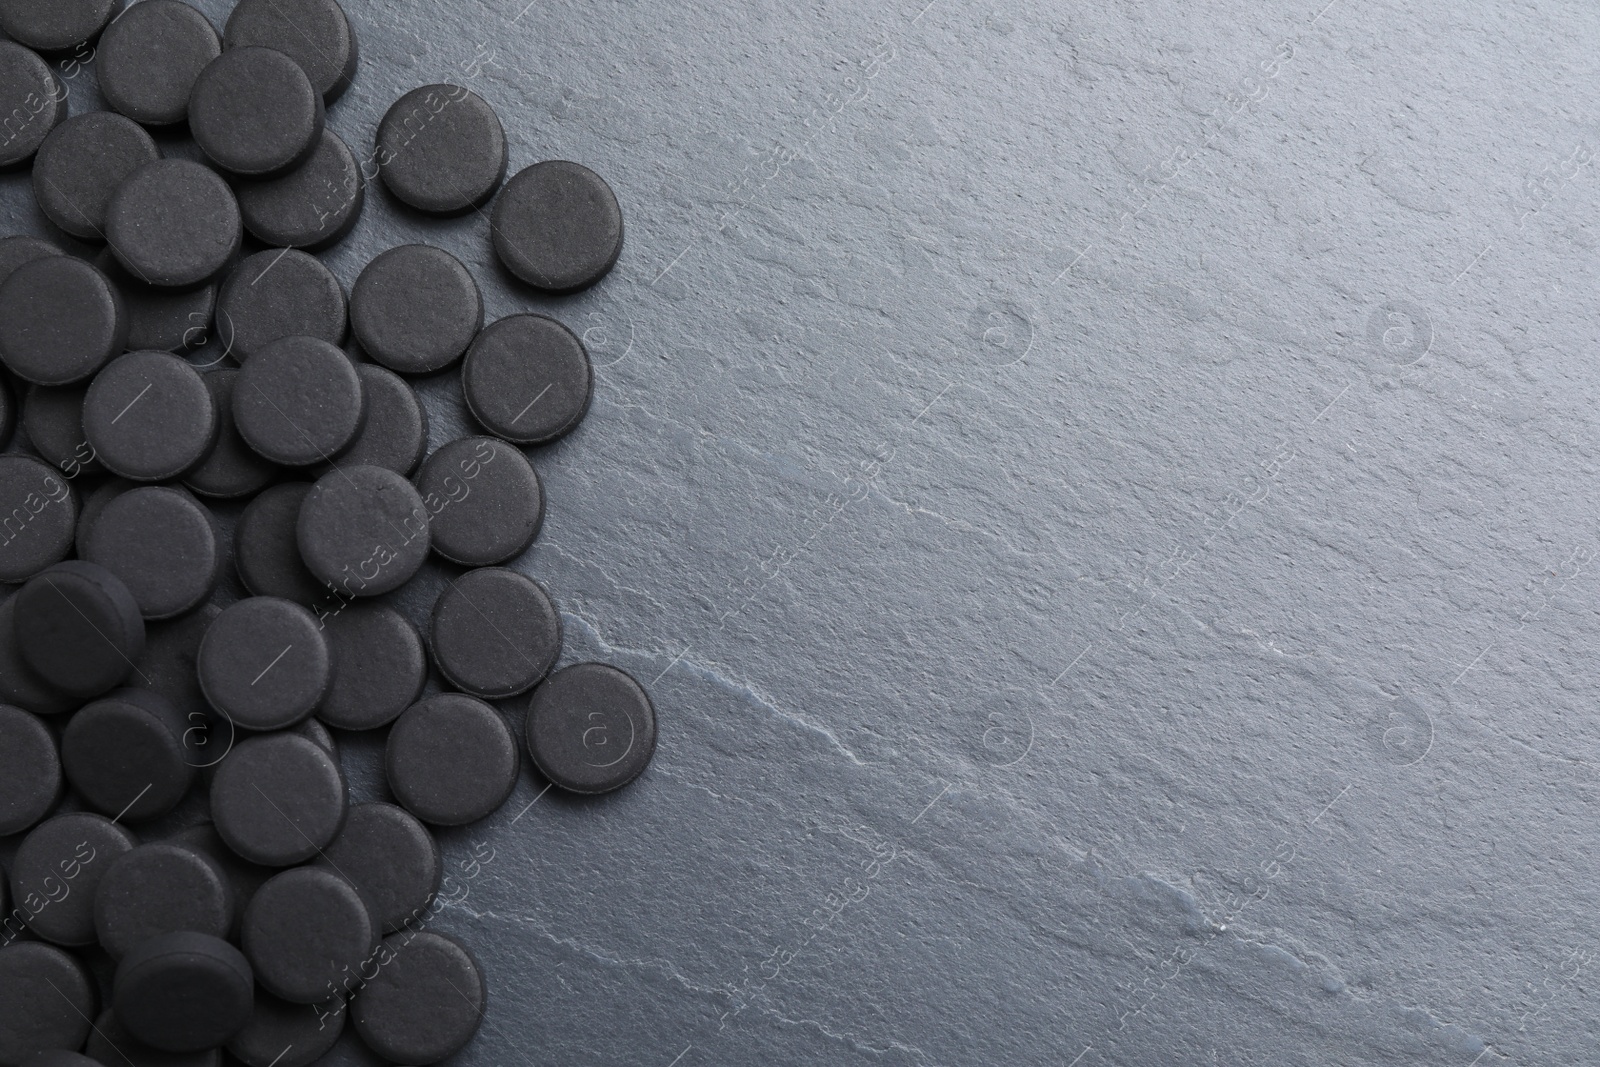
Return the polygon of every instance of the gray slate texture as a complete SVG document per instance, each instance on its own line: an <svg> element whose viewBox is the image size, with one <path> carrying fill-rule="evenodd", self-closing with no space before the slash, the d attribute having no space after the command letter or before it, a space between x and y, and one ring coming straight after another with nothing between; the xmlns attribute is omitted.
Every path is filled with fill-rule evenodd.
<svg viewBox="0 0 1600 1067"><path fill-rule="evenodd" d="M550 502L542 537L515 566L545 583L564 612L567 661L608 659L650 685L663 727L654 766L620 795L568 800L528 772L500 815L443 837L455 887L437 926L475 951L491 988L484 1029L459 1064L698 1065L1565 1065L1595 1057L1600 716L1597 460L1600 9L1578 2L1467 4L1381 0L1077 4L896 0L881 4L344 0L361 40L362 70L328 120L363 156L390 101L427 82L460 82L489 99L507 126L513 171L547 157L581 161L612 182L627 214L627 245L613 275L576 298L532 296L492 262L485 216L425 220L375 187L353 236L323 258L347 286L377 252L413 240L448 248L481 279L490 317L543 310L583 334L597 365L595 405L575 435L532 454ZM423 381L435 445L472 430L453 374ZM342 736L358 800L382 795L379 739ZM9 229L43 234L23 173L0 178ZM399 601L420 623L448 573L431 567ZM70 80L74 114L98 106L91 64ZM335 1063L369 1062L348 1034Z"/></svg>

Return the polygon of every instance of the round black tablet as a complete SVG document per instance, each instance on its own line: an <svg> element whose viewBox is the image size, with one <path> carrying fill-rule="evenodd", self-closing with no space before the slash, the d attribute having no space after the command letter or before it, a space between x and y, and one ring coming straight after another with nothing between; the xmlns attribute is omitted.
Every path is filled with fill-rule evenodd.
<svg viewBox="0 0 1600 1067"><path fill-rule="evenodd" d="M121 494L139 486L140 483L117 477L110 477L100 482L81 503L75 538L75 544L79 558L83 558L89 533L100 514L111 501Z"/></svg>
<svg viewBox="0 0 1600 1067"><path fill-rule="evenodd" d="M401 202L426 213L445 215L460 214L487 203L504 178L507 165L507 148L504 130L492 107L478 95L460 85L436 84L417 88L399 98L383 117L376 134L376 157L382 182Z"/></svg>
<svg viewBox="0 0 1600 1067"><path fill-rule="evenodd" d="M27 387L21 407L21 424L28 441L39 455L69 479L106 473L88 440L83 429L83 402L87 394L88 383L55 387L32 385Z"/></svg>
<svg viewBox="0 0 1600 1067"><path fill-rule="evenodd" d="M242 364L271 342L290 336L314 337L336 346L343 344L347 329L346 301L340 283L320 261L301 250L270 249L244 259L230 273L219 294L216 314L219 338Z"/></svg>
<svg viewBox="0 0 1600 1067"><path fill-rule="evenodd" d="M26 263L50 256L65 255L63 251L47 241L32 236L19 235L0 238L0 283L4 282L16 269Z"/></svg>
<svg viewBox="0 0 1600 1067"><path fill-rule="evenodd" d="M90 1022L95 1010L95 983L85 967L69 953L53 946L34 942L15 942L0 949L0 1064L17 1065L46 1050L75 1050L82 1047L90 1031ZM13 928L8 922L6 929L9 935Z"/></svg>
<svg viewBox="0 0 1600 1067"><path fill-rule="evenodd" d="M277 874L258 890L245 912L240 941L261 985L274 995L290 1002L307 1005L323 1002L339 994L346 974L355 974L370 957L379 940L379 929L357 888L334 870L306 866Z"/></svg>
<svg viewBox="0 0 1600 1067"><path fill-rule="evenodd" d="M187 848L206 858L221 872L229 887L229 894L233 907L233 928L229 936L234 939L245 908L261 885L275 873L276 869L251 863L239 857L223 840L211 822L203 822L187 828L165 839L167 843Z"/></svg>
<svg viewBox="0 0 1600 1067"><path fill-rule="evenodd" d="M254 981L250 966L240 951L217 936L181 930L148 939L124 956L117 966L113 983L113 1007L123 1025L134 1037L156 1049L171 1052L196 1052L221 1046L244 1026L252 1013Z"/></svg>
<svg viewBox="0 0 1600 1067"><path fill-rule="evenodd" d="M138 605L124 583L105 568L79 560L67 560L51 566L27 581L15 596L17 639L22 657L46 683L70 695L88 698L104 693L122 683L131 674L144 646L145 632Z"/></svg>
<svg viewBox="0 0 1600 1067"><path fill-rule="evenodd" d="M223 170L245 178L266 178L282 174L308 158L319 142L324 126L323 101L294 59L272 47L229 47L203 70L196 81L189 100L188 121L192 136L208 158Z"/></svg>
<svg viewBox="0 0 1600 1067"><path fill-rule="evenodd" d="M320 1005L291 1004L258 988L250 1021L226 1045L227 1052L246 1067L309 1067L331 1050L344 1030L347 1015L342 1000Z"/></svg>
<svg viewBox="0 0 1600 1067"><path fill-rule="evenodd" d="M290 56L302 67L313 86L330 103L339 97L351 83L359 62L357 41L347 17L336 0L240 0L224 27L227 48L258 46L276 49Z"/></svg>
<svg viewBox="0 0 1600 1067"><path fill-rule="evenodd" d="M122 183L112 197L107 211L106 238L117 259L137 279L151 285L176 288L196 286L221 272L238 251L242 237L241 219L237 202L227 182L208 167L187 159L164 159L143 166Z"/></svg>
<svg viewBox="0 0 1600 1067"><path fill-rule="evenodd" d="M348 145L330 129L325 127L316 147L307 159L281 177L241 184L237 193L246 231L268 246L319 250L339 242L354 227L364 207L366 183L359 164Z"/></svg>
<svg viewBox="0 0 1600 1067"><path fill-rule="evenodd" d="M45 683L22 659L16 640L15 613L15 597L10 597L0 604L0 700L37 715L51 716L77 710L83 701L64 694Z"/></svg>
<svg viewBox="0 0 1600 1067"><path fill-rule="evenodd" d="M483 326L484 308L480 291L471 273L458 259L439 248L414 244L392 248L373 259L360 274L351 293L350 312L352 330L371 359L403 374L423 374L440 370L459 360Z"/></svg>
<svg viewBox="0 0 1600 1067"><path fill-rule="evenodd" d="M301 557L312 575L348 596L377 596L397 589L412 578L426 560L430 544L427 513L414 486L402 475L380 467L340 465L317 481L301 506L297 527L297 540Z"/></svg>
<svg viewBox="0 0 1600 1067"><path fill-rule="evenodd" d="M493 437L468 437L443 445L426 460L414 480L430 515L433 551L450 561L469 566L495 565L515 558L530 546L543 525L544 501L541 483L531 463L519 449Z"/></svg>
<svg viewBox="0 0 1600 1067"><path fill-rule="evenodd" d="M484 698L503 698L526 692L545 677L559 656L563 636L559 613L544 589L535 581L515 571L502 568L484 568L466 573L450 584L439 597L432 614L430 646L436 664L447 679L458 688Z"/></svg>
<svg viewBox="0 0 1600 1067"><path fill-rule="evenodd" d="M215 520L206 507L184 490L166 486L144 486L121 494L105 506L80 549L81 558L105 567L120 578L129 589L147 620L167 619L193 609L209 597L220 576L224 552Z"/></svg>
<svg viewBox="0 0 1600 1067"><path fill-rule="evenodd" d="M100 462L113 473L137 482L170 481L198 465L210 451L218 434L218 416L210 391L193 365L169 353L145 351L126 354L112 361L95 377L86 394L82 413L85 436Z"/></svg>
<svg viewBox="0 0 1600 1067"><path fill-rule="evenodd" d="M178 931L192 931L225 939L234 927L234 905L232 889L217 865L197 851L176 844L161 842L142 844L113 861L97 887L93 906L98 942L113 959L121 959L147 939Z"/></svg>
<svg viewBox="0 0 1600 1067"><path fill-rule="evenodd" d="M656 746L657 732L655 710L644 688L628 674L612 666L598 663L578 663L556 672L533 692L525 727L526 743L534 763L551 782L572 792L594 794L618 789L636 779L650 762Z"/></svg>
<svg viewBox="0 0 1600 1067"><path fill-rule="evenodd" d="M347 811L347 787L337 759L314 742L293 732L280 732L242 740L219 766L210 790L211 811L217 831L232 850L247 861L265 866L282 867L303 863L325 848L341 831Z"/></svg>
<svg viewBox="0 0 1600 1067"><path fill-rule="evenodd" d="M122 0L0 0L0 28L15 41L42 52L61 52L92 39L101 31L121 7Z"/></svg>
<svg viewBox="0 0 1600 1067"><path fill-rule="evenodd" d="M250 449L239 435L233 421L232 396L238 371L227 367L205 371L201 377L211 394L218 421L217 439L201 463L186 473L183 484L198 494L221 499L236 499L253 495L271 483L278 475L279 467Z"/></svg>
<svg viewBox="0 0 1600 1067"><path fill-rule="evenodd" d="M467 353L462 372L462 389L470 412L493 435L520 444L541 444L553 441L574 428L587 412L592 392L593 375L589 357L580 339L562 324L541 315L521 314L500 319L480 333Z"/></svg>
<svg viewBox="0 0 1600 1067"><path fill-rule="evenodd" d="M515 787L520 763L517 742L511 729L497 709L474 697L446 692L427 698L409 708L395 723L388 738L385 764L389 786L399 803L419 819L435 825L456 826L478 821L499 809Z"/></svg>
<svg viewBox="0 0 1600 1067"><path fill-rule="evenodd" d="M28 927L39 937L66 947L94 944L93 900L99 882L113 861L138 843L132 833L103 816L80 811L52 817L31 830L18 848L10 872L13 907L26 910Z"/></svg>
<svg viewBox="0 0 1600 1067"><path fill-rule="evenodd" d="M90 263L65 255L35 260L16 269L0 288L0 359L18 378L44 385L64 385L86 380L124 349L129 324L120 296L109 279Z"/></svg>
<svg viewBox="0 0 1600 1067"><path fill-rule="evenodd" d="M68 95L65 87L48 64L34 52L12 41L0 40L0 112L8 116L0 143L0 169L16 166L32 157L51 130L68 117ZM6 0L13 6L25 5L30 0Z"/></svg>
<svg viewBox="0 0 1600 1067"><path fill-rule="evenodd" d="M352 806L343 831L315 862L352 883L368 903L375 921L389 934L419 922L438 889L442 874L442 854L430 831L410 813L389 803L371 803Z"/></svg>
<svg viewBox="0 0 1600 1067"><path fill-rule="evenodd" d="M296 532L300 508L311 487L310 482L284 482L262 491L248 505L236 525L234 551L235 563L244 586L254 595L280 597L309 607L333 600L332 592L312 575L300 558Z"/></svg>
<svg viewBox="0 0 1600 1067"><path fill-rule="evenodd" d="M595 172L575 162L545 161L522 170L509 181L495 203L491 223L495 253L511 273L536 288L553 293L572 293L592 286L613 268L623 245L623 218L616 196L608 184Z"/></svg>
<svg viewBox="0 0 1600 1067"><path fill-rule="evenodd" d="M364 418L364 395L361 379L350 359L335 345L310 337L285 337L260 348L245 364L234 387L233 414L240 435L250 447L265 458L287 466L304 466L328 461L355 439Z"/></svg>
<svg viewBox="0 0 1600 1067"><path fill-rule="evenodd" d="M426 931L414 934L396 934L384 940L388 961L366 985L351 1007L352 1024L364 1044L389 1062L425 1065L441 1062L468 1045L481 1023L487 1000L487 990L476 962L464 947L440 934Z"/></svg>
<svg viewBox="0 0 1600 1067"><path fill-rule="evenodd" d="M105 213L113 192L134 170L161 157L153 138L137 123L115 112L97 111L70 118L58 125L40 146L33 162L32 185L35 200L43 214L64 232L85 241L104 241Z"/></svg>
<svg viewBox="0 0 1600 1067"><path fill-rule="evenodd" d="M102 94L113 109L146 126L168 126L185 121L190 93L202 70L221 53L221 41L208 19L192 6L179 0L140 0L110 24L96 45L96 70Z"/></svg>
<svg viewBox="0 0 1600 1067"><path fill-rule="evenodd" d="M222 757L232 743L231 729L226 722L211 723L210 709L199 686L196 663L203 636L222 609L212 604L205 604L179 618L147 624L145 650L128 682L130 687L148 689L165 696L183 715L185 721L184 744L188 760L202 769Z"/></svg>
<svg viewBox="0 0 1600 1067"><path fill-rule="evenodd" d="M0 582L22 582L66 557L72 550L78 512L76 497L58 471L33 457L11 454L0 456Z"/></svg>
<svg viewBox="0 0 1600 1067"><path fill-rule="evenodd" d="M63 779L58 748L54 735L40 719L24 710L10 705L0 705L0 837L23 832L48 815L60 798Z"/></svg>
<svg viewBox="0 0 1600 1067"><path fill-rule="evenodd" d="M103 813L132 823L165 814L184 798L195 778L194 758L184 742L189 726L185 716L163 695L152 690L124 688L90 704L71 717L62 738L62 761L66 777L87 805Z"/></svg>
<svg viewBox="0 0 1600 1067"><path fill-rule="evenodd" d="M181 352L201 346L211 334L218 286L212 281L191 289L174 290L149 285L135 278L123 268L110 248L104 248L93 261L111 281L121 296L128 321L127 350Z"/></svg>
<svg viewBox="0 0 1600 1067"><path fill-rule="evenodd" d="M102 1067L222 1067L221 1049L212 1049L199 1052L180 1054L156 1050L133 1037L117 1018L114 1011L107 1009L96 1018L85 1048L85 1054Z"/></svg>
<svg viewBox="0 0 1600 1067"><path fill-rule="evenodd" d="M310 715L328 688L331 675L331 656L318 621L305 607L276 597L253 597L233 603L217 617L203 639L196 664L201 686L209 702L244 730L275 730L294 725Z"/></svg>
<svg viewBox="0 0 1600 1067"><path fill-rule="evenodd" d="M333 679L316 714L323 722L344 730L370 730L389 724L418 699L427 676L427 659L422 639L413 626L395 610L381 604L354 602L320 616L332 654Z"/></svg>
<svg viewBox="0 0 1600 1067"><path fill-rule="evenodd" d="M366 404L365 421L355 440L339 455L331 466L342 467L365 465L382 467L403 475L410 475L421 461L427 445L428 423L425 411L415 391L404 379L377 364L359 364L356 369L362 380ZM327 468L318 468L318 474L325 473Z"/></svg>

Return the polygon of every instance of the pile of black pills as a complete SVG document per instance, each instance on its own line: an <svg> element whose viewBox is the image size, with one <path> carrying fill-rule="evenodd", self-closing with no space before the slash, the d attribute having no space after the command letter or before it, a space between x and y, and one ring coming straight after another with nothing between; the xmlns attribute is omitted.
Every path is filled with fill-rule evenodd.
<svg viewBox="0 0 1600 1067"><path fill-rule="evenodd" d="M621 208L606 181L578 163L545 160L506 178L515 149L490 103L461 85L425 85L403 94L376 125L366 163L338 133L328 111L358 73L358 36L336 0L240 0L222 28L180 0L0 0L0 168L27 168L35 204L59 238L0 237L0 446L0 642L0 849L13 858L0 877L0 1067L171 1064L306 1067L328 1052L347 1026L379 1058L411 1066L439 1062L464 1048L479 1028L489 991L469 947L426 927L438 908L444 858L432 828L466 826L496 813L517 786L525 753L551 785L578 795L612 792L640 776L655 750L656 720L647 691L623 670L595 662L562 667L563 617L545 586L510 565L533 545L545 520L545 491L529 452L573 432L589 410L594 375L582 340L553 317L521 312L487 324L479 283L454 255L422 244L386 249L345 286L316 256L358 225L372 177L408 212L484 217L494 254L514 278L546 296L580 292L609 273L624 242ZM451 372L478 430L429 451L429 419L409 378ZM352 804L337 734L381 730L388 801ZM433 559L451 576L421 628L386 602ZM62 56L92 57L104 109L70 115ZM492 702L509 699L528 709L520 732Z"/></svg>

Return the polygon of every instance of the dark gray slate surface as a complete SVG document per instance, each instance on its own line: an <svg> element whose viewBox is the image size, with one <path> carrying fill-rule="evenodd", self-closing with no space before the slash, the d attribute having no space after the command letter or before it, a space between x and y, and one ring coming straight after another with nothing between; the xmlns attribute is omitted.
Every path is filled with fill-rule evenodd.
<svg viewBox="0 0 1600 1067"><path fill-rule="evenodd" d="M460 892L437 926L472 945L492 987L488 1020L461 1064L1174 1064L1577 1064L1595 1056L1597 698L1596 319L1600 12L1587 3L1120 3L654 4L347 2L364 53L357 86L329 112L333 127L363 150L389 101L430 80L466 83L499 108L517 168L550 156L583 161L612 181L627 211L628 243L616 272L594 292L553 302L522 292L491 263L484 217L423 221L377 190L355 234L325 259L347 285L377 251L416 239L450 248L484 280L490 315L547 309L585 335L598 365L595 407L579 433L534 455L551 501L543 536L518 566L547 584L565 612L568 660L602 656L650 681L664 727L654 767L622 795L575 803L527 775L501 815L445 838ZM426 384L436 444L469 427L454 378ZM359 794L378 794L376 744L346 736ZM19 175L0 188L12 229L42 232ZM403 603L420 620L445 576L430 573ZM95 106L88 72L72 80L74 112Z"/></svg>

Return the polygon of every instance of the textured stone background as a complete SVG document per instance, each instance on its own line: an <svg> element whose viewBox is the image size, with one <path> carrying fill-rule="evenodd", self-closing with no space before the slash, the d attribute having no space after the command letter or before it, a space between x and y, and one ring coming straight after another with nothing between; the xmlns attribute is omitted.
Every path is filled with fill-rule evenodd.
<svg viewBox="0 0 1600 1067"><path fill-rule="evenodd" d="M625 205L629 243L613 276L585 296L549 302L516 288L492 263L484 217L424 221L375 190L358 230L325 259L346 284L381 249L417 239L450 248L481 277L491 316L544 309L585 335L598 368L595 406L579 432L534 456L551 500L543 537L518 566L546 583L565 611L567 660L605 657L649 681L664 727L654 767L620 796L573 803L528 773L500 815L446 839L452 862L494 849L437 925L472 945L492 987L488 1019L462 1065L1579 1064L1600 1047L1594 1016L1599 720L1595 401L1600 17L1592 4L1360 0L1064 5L1024 0L700 4L345 0L364 52L357 87L330 111L332 126L361 151L393 98L431 80L464 83L495 104L512 140L512 167L564 156L604 173ZM468 426L454 376L424 382L438 443ZM343 737L359 795L379 794L378 739ZM43 232L21 176L0 185L11 229ZM433 572L405 600L420 621L445 575ZM74 112L96 106L92 69L72 80Z"/></svg>

